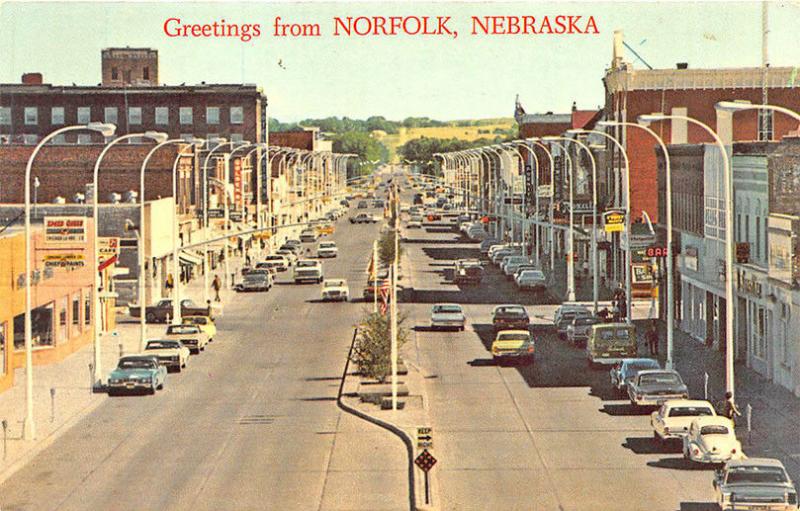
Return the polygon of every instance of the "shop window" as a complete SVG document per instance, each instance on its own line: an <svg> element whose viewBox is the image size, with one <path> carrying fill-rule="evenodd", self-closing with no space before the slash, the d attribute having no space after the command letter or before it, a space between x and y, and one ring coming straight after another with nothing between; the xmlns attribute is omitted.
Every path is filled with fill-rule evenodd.
<svg viewBox="0 0 800 511"><path fill-rule="evenodd" d="M80 124L89 124L91 117L91 107L77 107L77 122Z"/></svg>
<svg viewBox="0 0 800 511"><path fill-rule="evenodd" d="M71 313L72 315L71 319L72 329L74 333L80 332L80 294L78 293L72 296L72 309Z"/></svg>
<svg viewBox="0 0 800 511"><path fill-rule="evenodd" d="M65 297L60 299L58 305L58 324L57 341L61 342L67 340L69 336L68 335L67 325L68 319L67 320L68 299L69 298Z"/></svg>
<svg viewBox="0 0 800 511"><path fill-rule="evenodd" d="M54 304L52 303L39 307L31 310L32 342L34 348L53 346L54 342L53 330L54 310ZM25 313L15 316L14 321L14 350L25 350Z"/></svg>
<svg viewBox="0 0 800 511"><path fill-rule="evenodd" d="M84 297L84 325L90 325L92 316L91 313L92 307L92 303L91 290L86 290Z"/></svg>

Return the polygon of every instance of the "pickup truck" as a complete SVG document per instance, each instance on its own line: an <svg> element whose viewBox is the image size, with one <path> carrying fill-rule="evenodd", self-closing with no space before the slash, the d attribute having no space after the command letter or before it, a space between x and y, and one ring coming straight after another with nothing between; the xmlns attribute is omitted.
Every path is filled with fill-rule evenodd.
<svg viewBox="0 0 800 511"><path fill-rule="evenodd" d="M145 318L148 323L165 323L167 320L167 316L172 316L173 312L171 299L162 299L155 304L145 308ZM198 315L207 316L211 316L211 307L199 307L191 299L185 299L181 301L181 316L187 316ZM139 318L141 313L141 306L130 306L129 311L130 317Z"/></svg>

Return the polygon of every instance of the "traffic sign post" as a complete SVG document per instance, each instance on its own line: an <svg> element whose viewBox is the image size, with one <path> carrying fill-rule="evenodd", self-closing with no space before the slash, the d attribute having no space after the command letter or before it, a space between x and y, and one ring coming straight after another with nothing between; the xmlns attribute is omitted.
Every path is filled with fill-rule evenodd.
<svg viewBox="0 0 800 511"><path fill-rule="evenodd" d="M433 466L438 462L426 449L419 454L415 460L415 464L423 471L425 483L425 503L430 504L430 494L428 473Z"/></svg>
<svg viewBox="0 0 800 511"><path fill-rule="evenodd" d="M417 427L417 449L433 449L433 443L432 428L428 427Z"/></svg>

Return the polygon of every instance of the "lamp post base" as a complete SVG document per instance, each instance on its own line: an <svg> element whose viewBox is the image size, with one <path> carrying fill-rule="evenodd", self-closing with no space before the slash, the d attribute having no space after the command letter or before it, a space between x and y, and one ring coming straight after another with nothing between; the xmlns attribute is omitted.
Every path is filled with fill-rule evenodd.
<svg viewBox="0 0 800 511"><path fill-rule="evenodd" d="M26 417L23 421L23 440L34 440L36 437L36 430L34 422L32 418Z"/></svg>

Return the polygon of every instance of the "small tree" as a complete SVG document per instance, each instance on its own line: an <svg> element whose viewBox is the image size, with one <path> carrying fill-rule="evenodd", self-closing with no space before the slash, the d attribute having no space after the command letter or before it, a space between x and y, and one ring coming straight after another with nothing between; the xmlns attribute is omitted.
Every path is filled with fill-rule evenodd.
<svg viewBox="0 0 800 511"><path fill-rule="evenodd" d="M381 236L378 242L379 259L382 266L387 267L394 263L395 255L395 235L396 231L393 229L387 229ZM403 252L402 245L399 245L400 256Z"/></svg>
<svg viewBox="0 0 800 511"><path fill-rule="evenodd" d="M391 373L391 345L390 316L377 313L370 313L362 319L358 326L358 334L350 360L357 365L361 375L384 382ZM406 317L401 314L398 318L398 332L397 339L398 351L404 345L408 338L408 331L401 326Z"/></svg>

